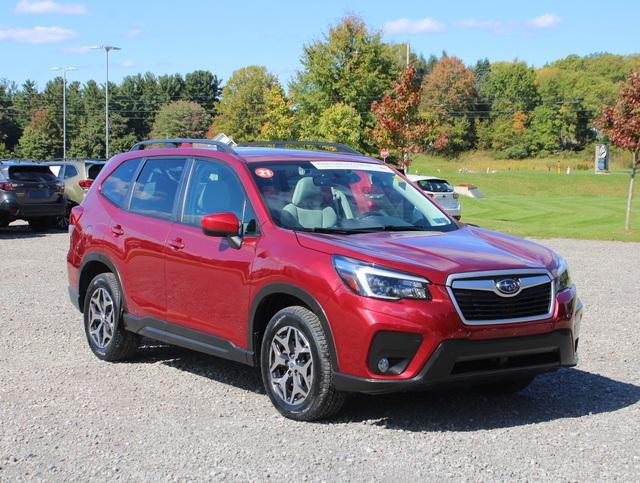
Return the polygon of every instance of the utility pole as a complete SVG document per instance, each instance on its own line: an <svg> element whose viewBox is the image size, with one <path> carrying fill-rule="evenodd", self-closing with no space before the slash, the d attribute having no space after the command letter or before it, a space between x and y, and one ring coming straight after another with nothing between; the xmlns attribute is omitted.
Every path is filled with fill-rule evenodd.
<svg viewBox="0 0 640 483"><path fill-rule="evenodd" d="M66 129L67 122L66 107L66 73L72 71L79 70L74 67L54 67L50 70L62 72L63 80L63 159L67 160L66 159L67 155L66 154L67 138Z"/></svg>
<svg viewBox="0 0 640 483"><path fill-rule="evenodd" d="M90 48L95 49L100 49L105 51L106 67L106 74L105 97L105 155L106 159L109 159L109 52L113 50L121 50L121 48L115 46L105 45L100 46L94 46Z"/></svg>
<svg viewBox="0 0 640 483"><path fill-rule="evenodd" d="M406 67L408 68L410 64L410 46L409 42L407 42L406 47Z"/></svg>

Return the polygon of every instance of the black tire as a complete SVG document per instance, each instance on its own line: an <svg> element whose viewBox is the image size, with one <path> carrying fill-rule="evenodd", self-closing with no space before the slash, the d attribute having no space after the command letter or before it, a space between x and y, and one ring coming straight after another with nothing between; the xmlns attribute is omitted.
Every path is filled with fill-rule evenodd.
<svg viewBox="0 0 640 483"><path fill-rule="evenodd" d="M333 370L327 338L320 321L314 313L302 306L293 306L281 310L273 316L266 328L261 346L260 364L263 383L267 394L278 411L287 418L299 421L310 421L328 418L340 410L346 398L346 394L337 391L333 385ZM276 335L288 327L292 327L301 333L306 338L312 359L311 369L312 379L306 398L299 403L290 404L283 400L272 385L272 380L270 366L270 353L272 341Z"/></svg>
<svg viewBox="0 0 640 483"><path fill-rule="evenodd" d="M40 218L33 218L28 220L29 226L30 229L35 232L44 232L48 231L55 222L55 218L47 217L42 217Z"/></svg>
<svg viewBox="0 0 640 483"><path fill-rule="evenodd" d="M87 341L93 353L102 360L114 362L128 359L136 353L140 340L140 336L125 330L122 315L122 291L114 274L108 272L97 275L90 283L87 289L84 302L84 325ZM91 314L91 298L98 294L100 290L106 291L111 299L112 303L113 322L112 335L109 341L101 347L90 334L92 325Z"/></svg>
<svg viewBox="0 0 640 483"><path fill-rule="evenodd" d="M9 221L4 220L0 220L0 228L4 228L8 226L9 225Z"/></svg>
<svg viewBox="0 0 640 483"><path fill-rule="evenodd" d="M68 204L67 206L65 214L60 216L56 217L55 222L55 227L58 229L68 231L70 214L72 208L77 205Z"/></svg>
<svg viewBox="0 0 640 483"><path fill-rule="evenodd" d="M493 382L489 383L486 383L475 386L476 389L482 392L493 394L511 394L519 392L527 388L532 383L536 376L532 375L530 376L524 376L519 378Z"/></svg>

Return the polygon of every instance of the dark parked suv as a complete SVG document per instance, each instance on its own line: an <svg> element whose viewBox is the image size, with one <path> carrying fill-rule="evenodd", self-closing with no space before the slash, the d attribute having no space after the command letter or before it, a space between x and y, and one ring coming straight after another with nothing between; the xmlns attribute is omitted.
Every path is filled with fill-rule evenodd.
<svg viewBox="0 0 640 483"><path fill-rule="evenodd" d="M73 208L70 219L71 240L67 258L70 298L83 314L86 337L93 354L105 361L118 361L133 355L142 335L260 368L267 395L284 416L302 421L326 417L338 411L347 392L379 393L419 389L444 384L465 384L503 392L522 390L540 373L576 364L582 307L563 258L540 244L460 223L450 217L405 177L388 165L338 145L332 152L282 148L292 143L277 142L275 147L234 147L208 140L157 140L140 143L109 161L94 182L81 205Z"/></svg>
<svg viewBox="0 0 640 483"><path fill-rule="evenodd" d="M0 161L0 227L6 226L13 221L20 219L28 221L31 230L40 231L48 229L56 220L58 216L64 215L66 208L66 203L64 195L64 184L53 173L48 166L33 162L11 161Z"/></svg>

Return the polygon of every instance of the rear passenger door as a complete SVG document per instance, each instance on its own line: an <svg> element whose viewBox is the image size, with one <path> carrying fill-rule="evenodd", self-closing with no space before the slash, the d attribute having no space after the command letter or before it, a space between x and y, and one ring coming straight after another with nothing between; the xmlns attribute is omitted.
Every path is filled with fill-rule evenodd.
<svg viewBox="0 0 640 483"><path fill-rule="evenodd" d="M121 263L121 277L125 282L125 290L128 310L132 315L140 317L150 317L164 320L166 316L165 266L166 244L168 232L175 218L178 195L187 163L187 158L172 157L170 158L148 158L143 160L135 177L135 183L128 195L131 198L124 203L127 212L119 212L117 216L112 216L110 230L119 247Z"/></svg>

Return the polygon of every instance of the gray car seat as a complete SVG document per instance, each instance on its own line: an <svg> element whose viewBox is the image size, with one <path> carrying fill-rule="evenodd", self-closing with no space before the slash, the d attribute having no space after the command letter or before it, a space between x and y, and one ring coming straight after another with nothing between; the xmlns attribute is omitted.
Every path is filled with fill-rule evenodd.
<svg viewBox="0 0 640 483"><path fill-rule="evenodd" d="M331 204L331 200L327 202L321 187L314 184L312 177L305 177L300 179L296 185L293 193L291 202L283 208L283 212L282 221L285 226L300 226L306 228L320 227L325 228L334 226L337 221L337 215L335 210Z"/></svg>

